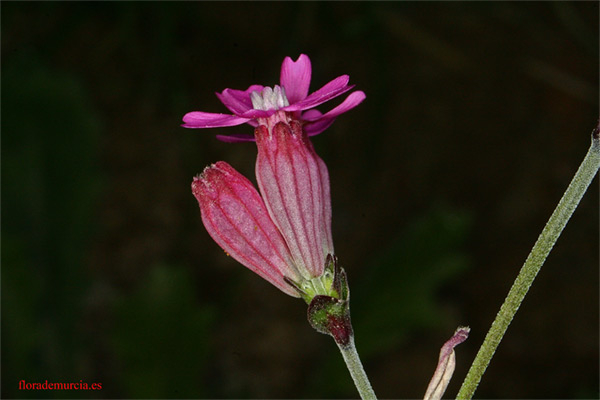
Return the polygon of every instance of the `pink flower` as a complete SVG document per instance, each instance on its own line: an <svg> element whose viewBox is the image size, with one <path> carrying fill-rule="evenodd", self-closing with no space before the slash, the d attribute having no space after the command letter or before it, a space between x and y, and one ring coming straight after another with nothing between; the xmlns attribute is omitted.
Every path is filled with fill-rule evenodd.
<svg viewBox="0 0 600 400"><path fill-rule="evenodd" d="M283 63L281 73L281 85L273 89L255 85L244 91L226 89L218 96L234 115L191 112L184 116L185 126L198 128L239 125L246 122L256 127L254 134L258 150L256 174L260 195L248 180L223 161L209 167L192 182L192 190L200 205L203 223L214 240L235 259L286 293L309 301L316 295L330 296L336 292L330 274L325 274L327 259L332 259L334 252L331 230L331 206L329 176L326 165L316 153L308 136L321 132L332 123L336 116L356 106L366 97L360 90L350 94L341 104L325 114L309 109L350 90L353 86L348 86L348 76L344 75L332 81L319 90L307 96L311 71L309 58L302 54L295 63L288 56ZM226 141L250 140L237 137L220 137Z"/></svg>
<svg viewBox="0 0 600 400"><path fill-rule="evenodd" d="M365 94L361 91L356 91L352 93L338 106L323 114L313 108L353 89L354 85L348 85L349 75L342 75L331 81L320 89L308 95L309 86L311 78L311 63L308 56L301 54L297 60L293 62L290 57L286 57L282 64L280 78L280 85L273 88L256 85L252 85L244 91L227 88L217 96L221 101L233 114L210 113L197 111L187 113L183 118L183 127L190 128L206 128L235 126L246 123L256 127L265 119L269 118L279 111L283 111L302 123L304 131L310 136L316 135L322 132L332 124L337 116L350 110L362 102L365 98ZM235 134L227 136L217 135L218 139L227 142L251 141L255 139L250 134Z"/></svg>

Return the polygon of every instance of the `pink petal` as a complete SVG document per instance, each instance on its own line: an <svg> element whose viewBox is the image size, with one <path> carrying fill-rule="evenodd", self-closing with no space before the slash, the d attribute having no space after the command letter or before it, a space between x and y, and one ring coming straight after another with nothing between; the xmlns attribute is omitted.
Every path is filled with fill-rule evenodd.
<svg viewBox="0 0 600 400"><path fill-rule="evenodd" d="M314 122L309 122L304 125L304 129L308 136L314 136L320 134L332 125L336 118L326 118L320 119Z"/></svg>
<svg viewBox="0 0 600 400"><path fill-rule="evenodd" d="M285 58L282 64L280 76L280 84L285 88L286 96L290 104L293 104L306 98L308 93L311 77L311 63L309 57L302 53L295 62L289 57Z"/></svg>
<svg viewBox="0 0 600 400"><path fill-rule="evenodd" d="M258 185L270 215L284 237L294 261L300 272L307 279L319 276L323 273L325 259L328 254L333 254L333 247L331 237L331 210L328 175L325 165L316 154L298 122L293 121L288 125L279 121L270 133L265 126L259 126L255 132L258 150L256 172Z"/></svg>
<svg viewBox="0 0 600 400"><path fill-rule="evenodd" d="M277 112L278 111L274 109L266 110L258 110L252 109L247 111L240 115L241 116L245 118L253 119L260 118L267 118L271 116Z"/></svg>
<svg viewBox="0 0 600 400"><path fill-rule="evenodd" d="M350 110L360 104L367 96L361 91L355 91L348 96L342 103L320 117L323 118L333 118L338 116Z"/></svg>
<svg viewBox="0 0 600 400"><path fill-rule="evenodd" d="M264 86L258 85L253 85L244 91L226 88L222 93L215 93L219 99L230 111L239 116L243 115L246 112L253 109L252 103L250 99L250 94L254 91L262 91Z"/></svg>
<svg viewBox="0 0 600 400"><path fill-rule="evenodd" d="M297 281L301 278L292 263L290 254L284 240L271 219L263 201L251 182L225 162L218 162L208 168L192 181L192 191L199 203L203 222L210 236L231 256L245 266L291 296L299 297L298 292L285 282L284 277Z"/></svg>
<svg viewBox="0 0 600 400"><path fill-rule="evenodd" d="M183 120L184 124L181 125L186 128L203 128L226 127L239 125L248 122L248 118L239 117L235 115L222 114L218 113L211 113L195 111L196 112L190 112L184 115Z"/></svg>
<svg viewBox="0 0 600 400"><path fill-rule="evenodd" d="M216 135L217 139L223 142L232 143L251 142L255 141L255 139L253 135L247 134L233 134L229 135Z"/></svg>
<svg viewBox="0 0 600 400"><path fill-rule="evenodd" d="M301 114L301 119L305 121L303 127L308 136L314 136L321 133L325 130L332 125L336 118L335 117L329 118L323 118L323 114L319 111L315 109L311 109Z"/></svg>
<svg viewBox="0 0 600 400"><path fill-rule="evenodd" d="M355 85L348 86L349 79L349 75L343 75L326 84L326 85L314 92L304 99L294 104L283 108L282 109L286 111L296 111L309 109L332 99L352 89Z"/></svg>
<svg viewBox="0 0 600 400"><path fill-rule="evenodd" d="M315 121L321 118L323 114L319 111L315 109L311 109L302 113L301 118L302 120L307 121Z"/></svg>
<svg viewBox="0 0 600 400"><path fill-rule="evenodd" d="M360 104L366 97L363 91L357 91L352 93L339 105L325 114L321 114L318 110L312 109L307 111L302 114L302 119L306 121L304 128L306 132L309 136L314 136L324 131L334 122L336 117L346 112Z"/></svg>

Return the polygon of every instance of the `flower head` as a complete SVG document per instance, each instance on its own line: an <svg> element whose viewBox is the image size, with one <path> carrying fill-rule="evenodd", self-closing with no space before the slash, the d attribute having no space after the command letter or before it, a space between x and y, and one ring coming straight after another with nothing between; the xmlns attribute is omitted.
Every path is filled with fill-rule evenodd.
<svg viewBox="0 0 600 400"><path fill-rule="evenodd" d="M315 92L308 94L311 77L311 63L308 56L301 54L295 62L287 56L282 63L280 78L280 85L276 85L272 88L259 85L252 85L245 90L226 89L216 95L221 101L233 114L211 113L196 111L187 113L183 118L183 127L190 128L206 128L235 126L247 123L255 127L263 123L269 118L280 111L301 122L304 130L308 136L316 135L322 132L332 124L337 116L355 107L365 99L365 94L361 91L352 92L341 104L324 114L313 108L349 91L355 86L349 84L349 75L342 75L331 81ZM253 141L253 136L249 134L236 134L227 136L217 135L220 140L228 142Z"/></svg>
<svg viewBox="0 0 600 400"><path fill-rule="evenodd" d="M288 294L302 297L309 302L315 295L336 296L331 277L333 272L327 272L328 261L334 257L331 223L332 216L329 177L326 165L316 153L308 136L322 131L333 122L336 116L358 105L366 97L362 91L353 92L338 106L323 115L312 108L350 90L347 75L340 76L308 96L311 71L309 58L302 54L295 63L288 57L284 60L281 71L281 84L272 88L254 85L245 91L227 89L217 96L235 115L192 112L184 115L185 127L203 128L248 123L254 126L254 137L257 147L256 175L260 195L250 182L225 162L219 162L209 167L192 182L192 190L199 203L204 224L208 232L223 249L241 263ZM238 137L219 137L226 141L250 140Z"/></svg>

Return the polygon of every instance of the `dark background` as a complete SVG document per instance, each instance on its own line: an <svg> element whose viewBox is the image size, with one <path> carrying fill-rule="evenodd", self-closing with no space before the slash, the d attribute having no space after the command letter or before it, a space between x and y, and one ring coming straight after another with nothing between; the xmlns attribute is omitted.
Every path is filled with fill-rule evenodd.
<svg viewBox="0 0 600 400"><path fill-rule="evenodd" d="M210 163L224 159L254 181L255 144L225 144L213 138L216 133L251 132L249 125L226 129L188 130L178 127L187 111L227 112L213 94L227 87L243 89L254 83L275 85L283 57L308 53L314 66L311 92L342 73L368 95L366 101L313 140L331 175L336 253L349 275L356 343L377 395L383 398L421 398L437 361L439 348L459 324L472 327L471 337L457 349L457 369L447 394L453 398L517 272L587 150L598 115L598 2L420 3L305 2L287 3L48 3L2 3L2 397L155 398L345 398L358 396L332 339L313 331L305 319L305 304L282 293L225 255L206 233L189 187L192 177ZM599 394L598 183L597 177L560 239L516 317L476 393L481 398L597 398ZM19 392L18 381L102 382L100 392Z"/></svg>

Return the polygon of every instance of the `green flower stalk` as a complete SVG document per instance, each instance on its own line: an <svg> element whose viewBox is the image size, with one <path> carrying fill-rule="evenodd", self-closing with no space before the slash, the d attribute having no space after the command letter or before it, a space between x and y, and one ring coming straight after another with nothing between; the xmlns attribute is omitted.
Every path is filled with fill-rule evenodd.
<svg viewBox="0 0 600 400"><path fill-rule="evenodd" d="M456 399L471 399L481 379L508 327L547 257L600 167L600 134L598 125L592 134L592 142L589 150L567 189L533 247L490 328L478 353L466 377Z"/></svg>

